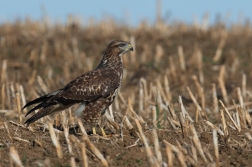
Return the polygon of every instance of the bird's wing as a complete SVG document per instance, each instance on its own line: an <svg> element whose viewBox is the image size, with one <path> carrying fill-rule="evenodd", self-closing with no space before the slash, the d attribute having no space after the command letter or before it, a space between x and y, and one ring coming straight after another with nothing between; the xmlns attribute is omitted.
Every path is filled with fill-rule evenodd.
<svg viewBox="0 0 252 167"><path fill-rule="evenodd" d="M108 69L104 68L102 69L98 69L84 74L74 80L65 86L63 89L55 98L62 98L66 100L71 100L86 101L88 102L93 101L101 97L106 97L120 86L120 75L116 74L113 69Z"/></svg>

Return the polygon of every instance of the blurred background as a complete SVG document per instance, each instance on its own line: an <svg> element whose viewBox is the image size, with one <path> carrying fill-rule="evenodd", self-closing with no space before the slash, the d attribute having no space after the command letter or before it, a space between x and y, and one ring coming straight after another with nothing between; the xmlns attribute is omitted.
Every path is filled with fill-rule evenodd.
<svg viewBox="0 0 252 167"><path fill-rule="evenodd" d="M239 2L234 0L226 0L220 1L214 0L205 2L200 0L191 1L155 0L148 1L140 0L137 1L133 0L122 1L110 0L103 1L97 0L92 1L82 0L76 0L70 3L67 1L35 0L27 2L16 1L10 0L8 1L0 0L0 22L13 21L18 19L22 20L26 18L29 18L33 20L40 20L45 18L50 19L51 22L60 22L65 23L69 16L74 16L79 19L80 19L83 24L87 23L89 19L93 19L93 21L99 21L105 18L112 18L119 22L128 24L133 26L144 20L154 24L157 18L169 23L180 21L191 24L197 22L208 16L209 23L212 24L216 22L223 21L227 24L234 23L241 23L247 20L252 20L252 14L251 10L252 2L248 1Z"/></svg>

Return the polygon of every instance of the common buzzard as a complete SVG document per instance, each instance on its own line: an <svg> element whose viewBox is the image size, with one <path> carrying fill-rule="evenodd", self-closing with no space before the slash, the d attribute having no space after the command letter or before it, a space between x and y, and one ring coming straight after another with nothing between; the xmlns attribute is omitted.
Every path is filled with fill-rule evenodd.
<svg viewBox="0 0 252 167"><path fill-rule="evenodd" d="M33 100L27 103L23 108L39 103L26 114L26 116L38 109L40 110L26 121L25 124L29 124L34 122L39 119L45 116L65 109L73 105L78 103L80 104L75 113L77 117L81 118L84 125L93 126L93 133L95 133L95 127L100 119L102 114L104 114L106 109L111 105L114 100L121 85L123 76L123 66L122 55L129 51L133 51L133 48L130 43L120 40L115 40L110 43L106 49L104 54L98 66L93 70L85 73L70 82L62 88L50 93Z"/></svg>

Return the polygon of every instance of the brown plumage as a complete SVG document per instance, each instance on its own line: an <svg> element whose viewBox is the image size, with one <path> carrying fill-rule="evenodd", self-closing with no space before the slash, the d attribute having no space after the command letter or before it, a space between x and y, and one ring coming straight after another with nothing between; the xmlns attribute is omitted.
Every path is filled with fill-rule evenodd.
<svg viewBox="0 0 252 167"><path fill-rule="evenodd" d="M38 109L40 110L24 123L29 124L45 116L53 113L57 111L63 110L75 104L79 103L80 105L75 112L76 116L80 117L82 120L84 125L95 126L98 122L101 116L105 111L112 103L117 94L117 92L121 85L123 76L123 68L122 55L129 51L133 51L133 47L127 42L119 40L115 40L110 43L106 49L103 57L98 66L93 70L85 73L75 79L62 88L53 92L40 97L32 101L27 103L23 108L27 107L34 104L39 103L39 104L30 110L26 115L26 116Z"/></svg>

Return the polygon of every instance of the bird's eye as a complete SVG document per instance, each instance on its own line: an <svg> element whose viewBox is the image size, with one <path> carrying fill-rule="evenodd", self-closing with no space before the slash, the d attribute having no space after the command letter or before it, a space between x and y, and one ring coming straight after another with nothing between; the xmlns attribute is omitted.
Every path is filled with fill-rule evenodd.
<svg viewBox="0 0 252 167"><path fill-rule="evenodd" d="M122 43L117 46L121 47L125 47L127 45L124 43Z"/></svg>

